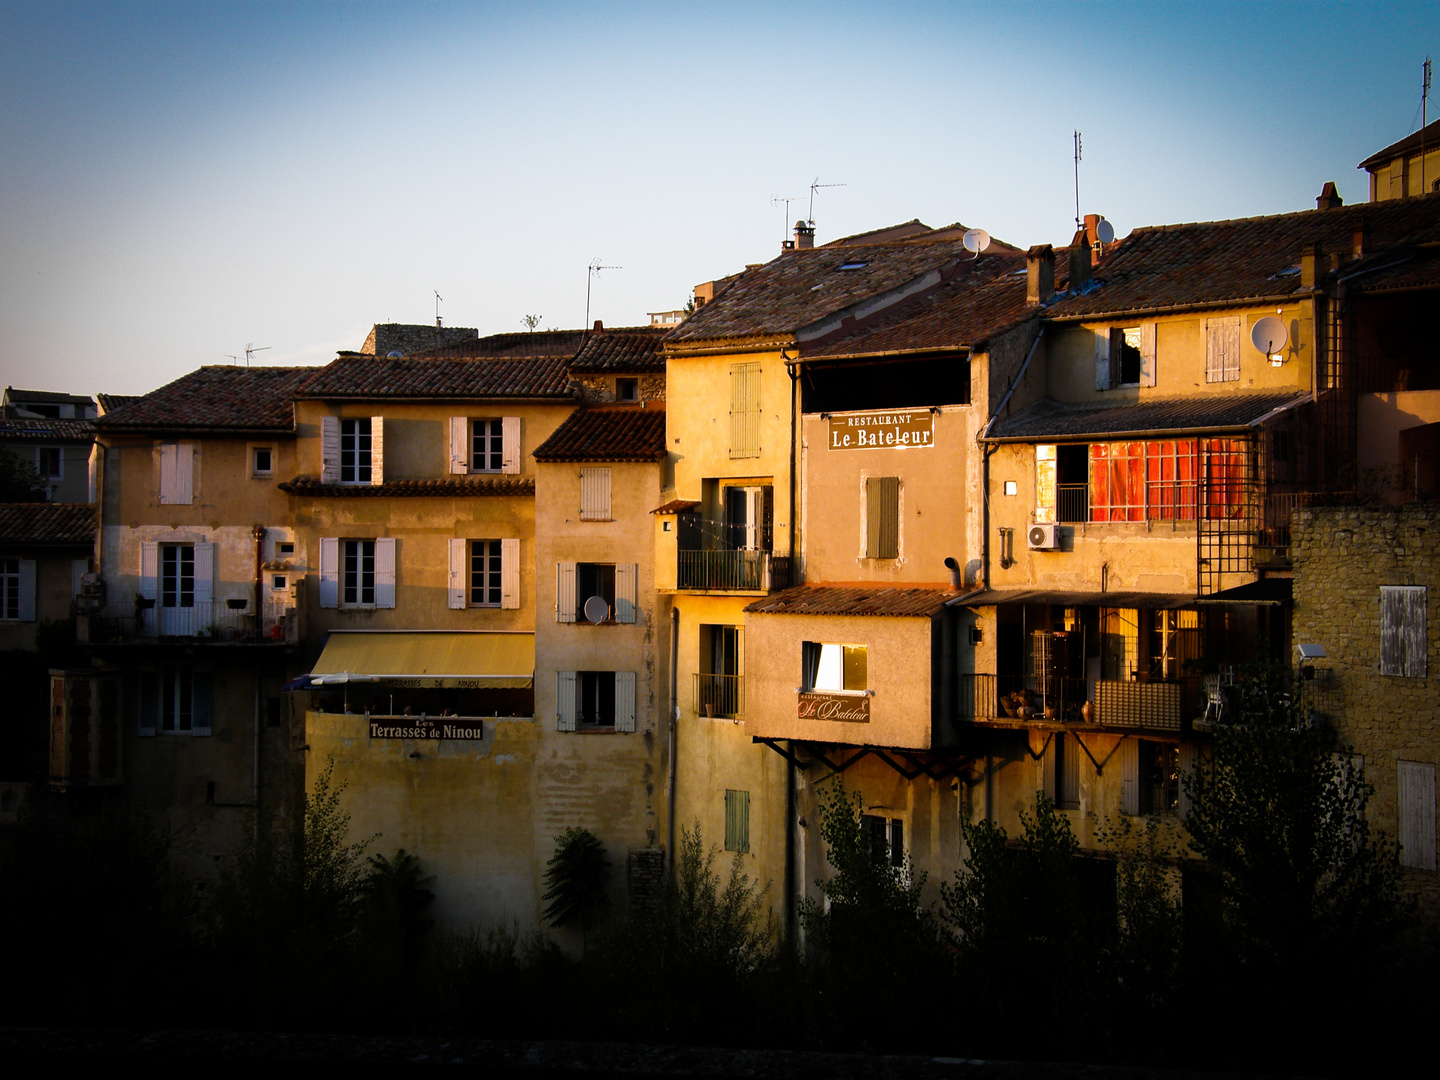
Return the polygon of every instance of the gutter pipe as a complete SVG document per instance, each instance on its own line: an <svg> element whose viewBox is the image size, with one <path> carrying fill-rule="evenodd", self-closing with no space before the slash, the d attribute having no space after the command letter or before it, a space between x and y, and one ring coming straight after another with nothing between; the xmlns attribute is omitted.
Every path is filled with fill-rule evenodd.
<svg viewBox="0 0 1440 1080"><path fill-rule="evenodd" d="M670 650L667 784L667 872L673 876L676 847L677 765L676 757L678 738L678 674L679 610L672 602L670 617Z"/></svg>
<svg viewBox="0 0 1440 1080"><path fill-rule="evenodd" d="M982 476L981 481L982 503L982 532L980 552L981 562L980 574L976 584L981 588L989 586L990 549L989 544L990 502L990 486L989 463L996 446L989 440L989 433L1002 411L1006 409L1018 384L1024 379L1031 361L1045 332L1045 324L1042 322L1019 371L1011 381L1007 391L977 438L977 443L982 455Z"/></svg>

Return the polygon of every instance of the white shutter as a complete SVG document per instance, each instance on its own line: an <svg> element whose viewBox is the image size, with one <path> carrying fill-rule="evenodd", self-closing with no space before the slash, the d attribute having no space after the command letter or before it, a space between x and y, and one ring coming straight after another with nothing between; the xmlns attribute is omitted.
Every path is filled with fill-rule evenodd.
<svg viewBox="0 0 1440 1080"><path fill-rule="evenodd" d="M453 538L449 542L449 572L448 605L450 609L464 609L466 605L468 560L470 540Z"/></svg>
<svg viewBox="0 0 1440 1080"><path fill-rule="evenodd" d="M339 593L339 539L332 537L322 537L319 541L319 606L323 608L337 608Z"/></svg>
<svg viewBox="0 0 1440 1080"><path fill-rule="evenodd" d="M1139 745L1135 737L1122 737L1120 748L1121 782L1121 808L1124 813L1135 816L1140 813Z"/></svg>
<svg viewBox="0 0 1440 1080"><path fill-rule="evenodd" d="M449 473L463 475L469 472L470 455L469 438L469 422L466 416L452 416L450 422L449 452L450 456Z"/></svg>
<svg viewBox="0 0 1440 1080"><path fill-rule="evenodd" d="M18 564L18 578L19 592L18 615L20 622L36 622L36 561L29 559L19 559Z"/></svg>
<svg viewBox="0 0 1440 1080"><path fill-rule="evenodd" d="M507 416L502 418L502 449L503 459L501 472L505 474L516 474L520 473L521 423L519 417Z"/></svg>
<svg viewBox="0 0 1440 1080"><path fill-rule="evenodd" d="M609 467L582 467L580 471L580 520L611 520L611 471Z"/></svg>
<svg viewBox="0 0 1440 1080"><path fill-rule="evenodd" d="M179 502L178 495L176 490L178 473L177 462L177 444L163 444L159 447L160 461L160 474L159 493L161 505L175 504Z"/></svg>
<svg viewBox="0 0 1440 1080"><path fill-rule="evenodd" d="M501 540L501 576L502 588L501 609L520 609L520 540L516 538L506 538Z"/></svg>
<svg viewBox="0 0 1440 1080"><path fill-rule="evenodd" d="M192 501L193 444L162 444L160 448L160 504L189 505Z"/></svg>
<svg viewBox="0 0 1440 1080"><path fill-rule="evenodd" d="M761 549L761 531L764 509L764 489L757 487L746 489L746 505L747 519L745 525L745 548L752 551Z"/></svg>
<svg viewBox="0 0 1440 1080"><path fill-rule="evenodd" d="M638 587L638 564L617 564L615 568L615 618L617 623L632 624L637 621Z"/></svg>
<svg viewBox="0 0 1440 1080"><path fill-rule="evenodd" d="M576 562L558 562L557 569L556 603L557 623L574 623L576 608Z"/></svg>
<svg viewBox="0 0 1440 1080"><path fill-rule="evenodd" d="M1191 801L1187 778L1195 769L1198 759L1195 743L1185 742L1180 745L1179 752L1179 776L1177 806L1177 813L1182 821L1187 817L1191 808Z"/></svg>
<svg viewBox="0 0 1440 1080"><path fill-rule="evenodd" d="M557 671L557 689L556 698L557 720L557 731L576 731L576 691L577 673L573 671Z"/></svg>
<svg viewBox="0 0 1440 1080"><path fill-rule="evenodd" d="M616 671L614 677L614 724L616 732L634 732L636 715L636 677L634 672Z"/></svg>
<svg viewBox="0 0 1440 1080"><path fill-rule="evenodd" d="M139 594L144 598L153 600L158 598L158 543L146 541L141 543Z"/></svg>
<svg viewBox="0 0 1440 1080"><path fill-rule="evenodd" d="M375 542L375 603L377 608L394 608L396 604L396 540L392 538L377 538Z"/></svg>
<svg viewBox="0 0 1440 1080"><path fill-rule="evenodd" d="M1140 385L1153 388L1156 384L1156 324L1151 322L1140 325L1140 350L1141 354Z"/></svg>
<svg viewBox="0 0 1440 1080"><path fill-rule="evenodd" d="M1108 330L1094 332L1094 354L1095 390L1107 390L1111 388L1111 355L1110 336Z"/></svg>
<svg viewBox="0 0 1440 1080"><path fill-rule="evenodd" d="M380 485L384 483L384 421L382 416L371 417L371 485Z"/></svg>
<svg viewBox="0 0 1440 1080"><path fill-rule="evenodd" d="M197 608L209 607L213 599L213 583L215 575L214 561L216 544L208 542L197 542L193 546L194 599ZM202 617L208 620L209 616L206 611Z"/></svg>
<svg viewBox="0 0 1440 1080"><path fill-rule="evenodd" d="M1240 373L1240 316L1207 319L1205 323L1206 343L1206 382L1238 381Z"/></svg>
<svg viewBox="0 0 1440 1080"><path fill-rule="evenodd" d="M1402 760L1397 762L1398 800L1398 838L1400 846L1399 861L1402 866L1434 871L1437 867L1436 850L1435 764Z"/></svg>
<svg viewBox="0 0 1440 1080"><path fill-rule="evenodd" d="M340 422L337 416L323 416L321 423L321 482L327 484L338 484L340 477Z"/></svg>

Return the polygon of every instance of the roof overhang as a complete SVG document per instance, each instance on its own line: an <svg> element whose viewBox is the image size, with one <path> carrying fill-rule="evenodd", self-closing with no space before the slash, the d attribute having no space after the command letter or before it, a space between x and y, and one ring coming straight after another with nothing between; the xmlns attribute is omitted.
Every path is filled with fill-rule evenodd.
<svg viewBox="0 0 1440 1080"><path fill-rule="evenodd" d="M956 601L962 607L984 607L1017 604L1045 604L1068 607L1099 606L1117 608L1171 609L1187 608L1195 604L1195 596L1188 594L1124 591L1084 592L1059 590L985 590Z"/></svg>
<svg viewBox="0 0 1440 1080"><path fill-rule="evenodd" d="M535 658L534 633L419 631L332 631L310 677L311 684L321 685L363 682L403 683L425 688L523 689L533 687Z"/></svg>
<svg viewBox="0 0 1440 1080"><path fill-rule="evenodd" d="M1218 605L1231 604L1248 605L1291 606L1293 602L1293 578L1266 578L1197 598L1195 602L1202 605Z"/></svg>

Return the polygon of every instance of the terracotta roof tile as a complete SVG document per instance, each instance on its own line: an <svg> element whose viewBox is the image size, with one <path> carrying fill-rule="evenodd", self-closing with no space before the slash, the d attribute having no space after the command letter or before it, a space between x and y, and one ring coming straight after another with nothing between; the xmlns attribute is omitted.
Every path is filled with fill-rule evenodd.
<svg viewBox="0 0 1440 1080"><path fill-rule="evenodd" d="M639 327L607 330L591 333L578 353L570 363L570 370L576 372L664 372L665 361L661 351L662 340L669 328L661 327Z"/></svg>
<svg viewBox="0 0 1440 1080"><path fill-rule="evenodd" d="M879 587L844 585L801 585L750 603L744 610L748 613L847 616L931 616L942 610L946 602L962 594L947 589L935 587Z"/></svg>
<svg viewBox="0 0 1440 1080"><path fill-rule="evenodd" d="M628 406L581 409L572 414L533 454L536 460L554 462L579 461L659 461L665 457L665 411L661 408Z"/></svg>
<svg viewBox="0 0 1440 1080"><path fill-rule="evenodd" d="M565 357L505 359L386 359L354 354L342 356L318 372L297 396L322 399L357 398L369 400L403 398L571 398Z"/></svg>
<svg viewBox="0 0 1440 1080"><path fill-rule="evenodd" d="M101 393L96 395L100 410L104 413L109 413L139 400L144 395L126 395Z"/></svg>
<svg viewBox="0 0 1440 1080"><path fill-rule="evenodd" d="M196 370L93 421L98 431L192 429L292 431L294 426L292 397L320 368L208 366Z"/></svg>
<svg viewBox="0 0 1440 1080"><path fill-rule="evenodd" d="M996 422L987 439L1025 441L1139 434L1150 431L1196 432L1244 429L1275 410L1304 404L1310 400L1308 392L1255 393L1218 391L1195 397L1141 400L1098 408L1073 408L1047 398L1006 419Z"/></svg>
<svg viewBox="0 0 1440 1080"><path fill-rule="evenodd" d="M583 330L554 330L495 334L454 343L450 345L408 353L407 358L493 359L504 358L517 359L521 358L572 357L582 348L588 333Z"/></svg>
<svg viewBox="0 0 1440 1080"><path fill-rule="evenodd" d="M473 497L496 496L534 496L535 487L533 479L509 476L491 477L450 477L433 479L388 481L377 485L354 485L326 484L311 476L297 476L292 480L278 484L279 489L292 495L308 497L350 497L469 496Z"/></svg>
<svg viewBox="0 0 1440 1080"><path fill-rule="evenodd" d="M651 511L651 514L676 514L693 512L702 504L697 500L684 500L676 499L663 504Z"/></svg>
<svg viewBox="0 0 1440 1080"><path fill-rule="evenodd" d="M94 437L93 420L9 418L0 420L0 441L55 442L92 442Z"/></svg>
<svg viewBox="0 0 1440 1080"><path fill-rule="evenodd" d="M96 526L96 507L91 503L2 503L0 507L0 544L41 544L74 545L90 544L93 540Z"/></svg>

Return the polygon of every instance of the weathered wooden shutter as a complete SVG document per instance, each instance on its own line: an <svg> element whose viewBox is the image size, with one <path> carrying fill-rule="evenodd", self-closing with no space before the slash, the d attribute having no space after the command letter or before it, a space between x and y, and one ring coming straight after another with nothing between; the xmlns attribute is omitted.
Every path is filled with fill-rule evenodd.
<svg viewBox="0 0 1440 1080"><path fill-rule="evenodd" d="M899 512L899 477L871 477L866 480L867 504L867 534L866 557L883 559L898 558Z"/></svg>
<svg viewBox="0 0 1440 1080"><path fill-rule="evenodd" d="M615 568L615 619L617 623L634 624L637 620L638 590L638 564L617 564Z"/></svg>
<svg viewBox="0 0 1440 1080"><path fill-rule="evenodd" d="M1057 748L1060 750L1056 780L1056 803L1061 807L1079 809L1080 773L1080 759L1083 754L1076 735L1067 733L1063 735L1057 735Z"/></svg>
<svg viewBox="0 0 1440 1080"><path fill-rule="evenodd" d="M1053 802L1057 802L1059 794L1057 787L1057 760L1059 756L1058 740L1063 737L1060 733L1050 733L1046 739L1044 750L1040 763L1041 773L1041 787L1047 797Z"/></svg>
<svg viewBox="0 0 1440 1080"><path fill-rule="evenodd" d="M1094 344L1094 356L1095 390L1100 391L1111 389L1112 384L1111 373L1112 369L1111 356L1111 338L1108 330L1095 331L1093 336Z"/></svg>
<svg viewBox="0 0 1440 1080"><path fill-rule="evenodd" d="M213 585L215 574L215 556L216 544L208 542L198 542L193 545L193 565L194 599L195 606L202 610L202 625L209 620L210 613L206 610L213 602Z"/></svg>
<svg viewBox="0 0 1440 1080"><path fill-rule="evenodd" d="M585 467L580 469L580 488L581 498L580 519L585 520L612 520L611 495L611 469L607 467Z"/></svg>
<svg viewBox="0 0 1440 1080"><path fill-rule="evenodd" d="M1178 765L1179 775L1177 789L1178 793L1177 804L1177 812L1182 822L1189 814L1191 807L1191 798L1188 777L1194 772L1198 759L1195 743L1184 742L1179 746Z"/></svg>
<svg viewBox="0 0 1440 1080"><path fill-rule="evenodd" d="M193 501L193 444L183 443L179 444L163 444L160 448L160 503L165 504L188 505Z"/></svg>
<svg viewBox="0 0 1440 1080"><path fill-rule="evenodd" d="M36 564L34 560L20 559L18 563L18 585L19 589L18 606L18 619L23 622L36 621Z"/></svg>
<svg viewBox="0 0 1440 1080"><path fill-rule="evenodd" d="M327 484L338 484L340 479L340 419L334 416L323 416L321 422L321 482Z"/></svg>
<svg viewBox="0 0 1440 1080"><path fill-rule="evenodd" d="M1427 672L1427 619L1426 588L1422 586L1381 586L1381 617L1380 670L1383 675L1424 678Z"/></svg>
<svg viewBox="0 0 1440 1080"><path fill-rule="evenodd" d="M1049 523L1055 520L1056 507L1057 459L1057 447L1052 444L1042 444L1035 447L1036 460L1035 471L1036 486L1035 497L1035 523Z"/></svg>
<svg viewBox="0 0 1440 1080"><path fill-rule="evenodd" d="M1123 385L1123 350L1125 343L1125 333L1123 328L1111 328L1109 332L1109 385L1113 388Z"/></svg>
<svg viewBox="0 0 1440 1080"><path fill-rule="evenodd" d="M371 485L380 485L384 483L384 421L382 416L371 417Z"/></svg>
<svg viewBox="0 0 1440 1080"><path fill-rule="evenodd" d="M158 598L158 542L142 541L140 545L140 564L139 593L143 598L154 600Z"/></svg>
<svg viewBox="0 0 1440 1080"><path fill-rule="evenodd" d="M730 458L751 458L760 456L760 381L761 369L759 363L742 363L731 365L731 398L730 417L731 425Z"/></svg>
<svg viewBox="0 0 1440 1080"><path fill-rule="evenodd" d="M749 837L749 791L727 789L725 793L725 850L746 853L750 852Z"/></svg>
<svg viewBox="0 0 1440 1080"><path fill-rule="evenodd" d="M1140 378L1140 385L1148 387L1156 387L1156 342L1157 328L1154 322L1147 322L1140 325L1140 349L1141 355Z"/></svg>
<svg viewBox="0 0 1440 1080"><path fill-rule="evenodd" d="M1400 760L1397 764L1398 798L1398 839L1400 846L1399 860L1402 866L1434 871L1436 867L1436 827L1435 764Z"/></svg>
<svg viewBox="0 0 1440 1080"><path fill-rule="evenodd" d="M392 538L376 538L375 543L375 607L380 608L394 608L396 604L396 540Z"/></svg>
<svg viewBox="0 0 1440 1080"><path fill-rule="evenodd" d="M158 672L152 670L138 672L137 733L142 736L155 736L157 727L159 706L159 681Z"/></svg>
<svg viewBox="0 0 1440 1080"><path fill-rule="evenodd" d="M558 562L557 566L556 611L558 623L574 623L576 618L576 562Z"/></svg>
<svg viewBox="0 0 1440 1080"><path fill-rule="evenodd" d="M339 595L339 538L323 537L319 541L319 594L318 603L321 608L337 608Z"/></svg>
<svg viewBox="0 0 1440 1080"><path fill-rule="evenodd" d="M452 537L449 542L448 608L453 609L464 609L467 605L467 581L469 569L470 540Z"/></svg>
<svg viewBox="0 0 1440 1080"><path fill-rule="evenodd" d="M577 671L557 671L557 690L556 695L557 731L576 731L576 693Z"/></svg>
<svg viewBox="0 0 1440 1080"><path fill-rule="evenodd" d="M212 731L213 701L213 672L195 670L192 675L192 709L191 732L192 736L209 736Z"/></svg>
<svg viewBox="0 0 1440 1080"><path fill-rule="evenodd" d="M516 538L503 538L501 542L501 608L515 610L520 608L520 540Z"/></svg>
<svg viewBox="0 0 1440 1080"><path fill-rule="evenodd" d="M616 732L634 732L636 720L636 677L634 672L618 671L614 673L614 724Z"/></svg>
<svg viewBox="0 0 1440 1080"><path fill-rule="evenodd" d="M518 474L521 470L521 419L515 416L502 417L502 474Z"/></svg>
<svg viewBox="0 0 1440 1080"><path fill-rule="evenodd" d="M451 474L465 474L469 472L471 455L469 431L469 418L462 416L450 417L449 455L450 454L449 470Z"/></svg>
<svg viewBox="0 0 1440 1080"><path fill-rule="evenodd" d="M1139 743L1134 737L1123 737L1120 746L1121 788L1121 808L1124 813L1137 816L1140 812Z"/></svg>
<svg viewBox="0 0 1440 1080"><path fill-rule="evenodd" d="M1208 318L1205 323L1206 343L1206 382L1238 381L1240 373L1240 339L1241 317Z"/></svg>

